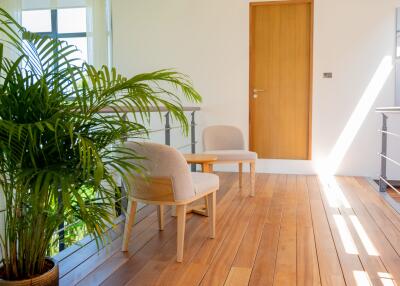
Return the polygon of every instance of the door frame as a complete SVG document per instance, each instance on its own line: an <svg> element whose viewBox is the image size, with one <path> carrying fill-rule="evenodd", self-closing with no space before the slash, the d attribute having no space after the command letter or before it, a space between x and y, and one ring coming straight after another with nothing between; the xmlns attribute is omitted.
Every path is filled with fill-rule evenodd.
<svg viewBox="0 0 400 286"><path fill-rule="evenodd" d="M254 54L253 39L253 35L252 31L254 30L253 15L253 7L258 6L276 5L299 4L309 3L311 11L310 16L311 17L310 22L310 63L309 98L309 123L308 156L307 160L312 160L312 141L313 137L312 135L313 131L312 127L313 89L313 78L314 74L313 70L314 44L314 0L268 0L270 1L250 2L249 5L249 92L249 146L251 146L252 140L251 136L252 132L251 118L252 116L251 99L252 101L253 91L254 87L252 85L253 73L252 66Z"/></svg>

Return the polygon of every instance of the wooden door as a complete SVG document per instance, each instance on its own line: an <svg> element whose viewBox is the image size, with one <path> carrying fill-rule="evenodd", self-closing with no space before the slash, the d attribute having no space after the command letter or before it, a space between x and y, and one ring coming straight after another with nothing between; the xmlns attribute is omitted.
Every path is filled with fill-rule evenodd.
<svg viewBox="0 0 400 286"><path fill-rule="evenodd" d="M259 158L272 159L293 159L304 160L311 159L311 90L312 58L312 1L297 1L258 3L250 4L250 140L250 149L258 153Z"/></svg>

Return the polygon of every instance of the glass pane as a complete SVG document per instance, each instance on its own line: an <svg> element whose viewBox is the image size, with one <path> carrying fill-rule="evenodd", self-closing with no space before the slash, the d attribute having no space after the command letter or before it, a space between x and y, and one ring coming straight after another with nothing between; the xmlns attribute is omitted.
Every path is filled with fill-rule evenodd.
<svg viewBox="0 0 400 286"><path fill-rule="evenodd" d="M78 37L76 38L62 38L59 40L66 41L68 44L76 46L79 50L78 52L70 55L68 59L74 59L78 58L81 60L74 63L80 66L83 62L87 62L88 58L88 45L87 38L85 37Z"/></svg>
<svg viewBox="0 0 400 286"><path fill-rule="evenodd" d="M31 11L22 11L22 26L23 26L28 30L32 32L51 32L51 11L49 10L33 10Z"/></svg>
<svg viewBox="0 0 400 286"><path fill-rule="evenodd" d="M396 52L396 57L399 58L400 58L400 35L398 32L397 37Z"/></svg>
<svg viewBox="0 0 400 286"><path fill-rule="evenodd" d="M400 58L400 8L397 8L396 11L396 57L399 58Z"/></svg>
<svg viewBox="0 0 400 286"><path fill-rule="evenodd" d="M396 8L396 28L397 32L400 32L400 8Z"/></svg>
<svg viewBox="0 0 400 286"><path fill-rule="evenodd" d="M58 32L61 33L67 33L86 32L87 28L86 27L86 8L69 8L67 9L58 9Z"/></svg>

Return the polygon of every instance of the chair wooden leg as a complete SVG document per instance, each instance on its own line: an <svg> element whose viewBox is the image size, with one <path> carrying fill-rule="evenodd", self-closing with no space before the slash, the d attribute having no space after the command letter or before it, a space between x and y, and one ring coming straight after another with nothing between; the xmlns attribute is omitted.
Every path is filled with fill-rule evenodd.
<svg viewBox="0 0 400 286"><path fill-rule="evenodd" d="M125 227L124 231L122 247L122 251L128 251L128 244L130 237L132 229L133 224L134 224L137 206L137 202L132 200L129 200L127 212L126 216Z"/></svg>
<svg viewBox="0 0 400 286"><path fill-rule="evenodd" d="M178 205L177 207L176 205L177 219L177 262L181 262L183 261L184 241L185 232L186 216L186 210L187 206L185 205Z"/></svg>
<svg viewBox="0 0 400 286"><path fill-rule="evenodd" d="M205 208L204 213L207 218L209 215L209 204L206 196L204 199L205 204Z"/></svg>
<svg viewBox="0 0 400 286"><path fill-rule="evenodd" d="M250 169L251 179L250 177L251 183L251 196L254 197L255 195L255 180L256 174L255 161L252 161L250 164Z"/></svg>
<svg viewBox="0 0 400 286"><path fill-rule="evenodd" d="M210 193L207 197L209 209L209 216L210 238L215 238L215 234L216 216L216 192Z"/></svg>
<svg viewBox="0 0 400 286"><path fill-rule="evenodd" d="M243 167L243 163L240 162L238 165L239 167L239 187L242 188L242 183Z"/></svg>
<svg viewBox="0 0 400 286"><path fill-rule="evenodd" d="M208 163L203 163L202 166L202 172L207 173L212 173L213 171L213 165ZM208 217L209 215L208 206L208 202L207 197L204 198L205 204L204 215Z"/></svg>
<svg viewBox="0 0 400 286"><path fill-rule="evenodd" d="M211 167L213 166L209 165L211 164L206 163L202 164L202 172L206 173L210 173L212 172Z"/></svg>
<svg viewBox="0 0 400 286"><path fill-rule="evenodd" d="M164 230L164 205L159 205L157 209L158 218L159 226L159 230Z"/></svg>

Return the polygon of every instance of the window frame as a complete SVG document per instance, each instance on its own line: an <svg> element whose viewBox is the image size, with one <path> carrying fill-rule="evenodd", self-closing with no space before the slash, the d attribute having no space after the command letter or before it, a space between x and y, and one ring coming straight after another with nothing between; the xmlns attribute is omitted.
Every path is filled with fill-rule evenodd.
<svg viewBox="0 0 400 286"><path fill-rule="evenodd" d="M395 85L395 94L394 105L396 106L400 106L400 49L399 51L400 43L400 7L396 7L395 20L395 44L394 59L394 63Z"/></svg>
<svg viewBox="0 0 400 286"><path fill-rule="evenodd" d="M65 40L69 38L85 38L87 45L87 50L86 59L81 58L82 62L89 62L91 50L90 52L89 47L89 40L88 33L86 27L86 32L78 32L58 33L58 11L62 9L77 9L82 8L86 10L86 17L85 21L87 21L87 6L81 6L79 7L60 8L44 9L23 9L21 15L25 11L31 11L46 10L50 11L50 16L51 32L34 32L34 33L42 36L46 36L54 39L61 40Z"/></svg>
<svg viewBox="0 0 400 286"><path fill-rule="evenodd" d="M87 31L85 32L79 32L63 33L59 33L58 30L58 11L59 9L48 9L51 13L51 32L37 32L35 33L40 35L47 36L57 39L64 38L71 38L86 37L87 39ZM87 9L87 7L73 7L76 8L83 8ZM34 10L22 10L25 11L36 11ZM72 9L70 8L65 8L66 9ZM60 9L64 9L64 8L60 8Z"/></svg>

